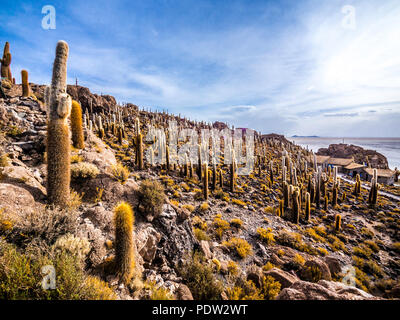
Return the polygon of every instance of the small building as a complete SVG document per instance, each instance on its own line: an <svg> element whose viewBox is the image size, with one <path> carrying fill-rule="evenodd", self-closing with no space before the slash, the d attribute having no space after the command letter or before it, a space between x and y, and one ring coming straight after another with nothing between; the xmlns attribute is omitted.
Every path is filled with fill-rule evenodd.
<svg viewBox="0 0 400 320"><path fill-rule="evenodd" d="M330 157L326 162L327 166L333 167L337 167L339 173L345 173L345 169L344 168L354 162L354 158L346 159L348 158L336 158Z"/></svg>
<svg viewBox="0 0 400 320"><path fill-rule="evenodd" d="M318 167L319 166L325 167L326 165L327 160L331 157L329 156L327 156L315 155ZM311 167L314 163L314 157L315 156L311 155L308 157L308 161Z"/></svg>
<svg viewBox="0 0 400 320"><path fill-rule="evenodd" d="M378 183L384 184L387 185L393 185L395 181L396 176L396 172L392 170L388 169L377 169ZM371 181L371 180L373 176L373 168L364 168L365 176L364 180Z"/></svg>
<svg viewBox="0 0 400 320"><path fill-rule="evenodd" d="M362 164L355 163L353 162L343 168L343 173L347 175L352 177L356 177L357 174L359 174L361 179L364 180L366 180L366 175L364 170L362 169L366 168L366 165Z"/></svg>

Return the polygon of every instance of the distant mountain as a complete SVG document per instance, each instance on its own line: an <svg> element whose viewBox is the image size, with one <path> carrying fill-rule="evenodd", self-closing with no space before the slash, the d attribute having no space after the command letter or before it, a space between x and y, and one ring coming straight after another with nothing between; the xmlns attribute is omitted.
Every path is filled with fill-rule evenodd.
<svg viewBox="0 0 400 320"><path fill-rule="evenodd" d="M311 136L302 136L294 135L291 137L296 138L318 138L320 137L315 135Z"/></svg>

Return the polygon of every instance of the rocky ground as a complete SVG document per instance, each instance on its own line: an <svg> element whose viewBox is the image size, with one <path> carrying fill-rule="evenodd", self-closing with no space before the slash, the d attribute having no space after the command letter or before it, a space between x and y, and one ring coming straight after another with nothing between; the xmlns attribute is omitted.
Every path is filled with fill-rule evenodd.
<svg viewBox="0 0 400 320"><path fill-rule="evenodd" d="M267 163L272 159L274 181L270 181L270 168L263 165L249 176L238 176L235 192L229 190L229 167L222 166L225 185L210 191L209 200L204 200L202 193L203 183L195 173L191 178L182 176L180 168L150 167L147 162L145 170L138 170L134 160L134 118L139 117L144 132L149 121L163 125L172 117L189 126L204 127L205 123L195 123L171 115L141 111L134 105L128 105L124 116L126 135L121 144L111 132L101 140L96 133L85 129L85 149L72 149L72 167L90 163L97 168L96 174L72 178L73 202L68 210L59 213L46 207L46 111L43 102L44 87L31 84L31 88L37 97L21 98L21 87L17 85L6 91L7 99L0 99L0 220L1 250L6 244L13 244L19 252L26 253L49 250L60 243L59 239L67 236L87 245L87 250L83 250L83 277L94 277L102 280L115 298L123 299L384 299L400 297L400 238L399 231L400 205L380 196L376 208L370 208L367 202L368 194L365 190L357 197L352 194L353 186L344 182L340 186L337 206L331 206L332 175L327 184L328 205L317 208L313 203L310 222L304 220L304 206L299 225L291 222L290 209L286 208L282 217L277 214L282 192L280 162L284 146L296 158L299 152L305 156L305 151L274 135L264 137ZM114 239L113 210L120 201L128 201L135 210L135 227L136 277L130 285L123 285L107 267L114 254L113 243ZM117 108L114 97L93 95L86 87L68 86L68 91L74 99L80 101L84 111L98 114L112 112ZM150 215L140 206L140 188L144 181L160 181L167 196L159 214ZM128 179L122 179L114 172L119 163L130 170ZM335 232L334 221L337 213L341 214L341 230ZM0 250L0 277L7 266Z"/></svg>

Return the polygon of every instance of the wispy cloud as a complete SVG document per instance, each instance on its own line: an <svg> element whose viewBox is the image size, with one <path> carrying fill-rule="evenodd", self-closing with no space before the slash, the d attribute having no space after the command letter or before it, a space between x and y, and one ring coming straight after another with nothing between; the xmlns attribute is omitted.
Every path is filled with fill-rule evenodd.
<svg viewBox="0 0 400 320"><path fill-rule="evenodd" d="M0 19L5 22L0 32L0 37L10 41L12 46L14 75L26 67L30 73L30 82L49 83L55 44L58 39L65 39L70 43L69 80L73 84L75 79L95 92L115 95L118 101L161 108L205 121L228 121L238 127L251 127L259 131L307 135L337 135L338 131L348 135L380 135L398 136L398 124L393 120L399 118L400 110L399 92L400 86L400 43L394 40L400 37L400 7L397 0L380 1L376 0L322 1L313 0L293 1L240 1L224 2L202 1L168 2L152 0L146 1L88 1L54 2L57 12L57 30L45 31L40 28L41 8L36 2L6 0L7 12L0 13ZM356 29L347 29L342 26L342 5L352 4L356 11Z"/></svg>

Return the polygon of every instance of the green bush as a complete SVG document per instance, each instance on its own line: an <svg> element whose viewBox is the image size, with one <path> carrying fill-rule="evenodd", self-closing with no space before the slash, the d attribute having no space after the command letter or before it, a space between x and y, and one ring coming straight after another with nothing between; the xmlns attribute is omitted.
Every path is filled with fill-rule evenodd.
<svg viewBox="0 0 400 320"><path fill-rule="evenodd" d="M195 300L217 300L221 299L221 295L223 288L221 282L216 279L213 273L213 267L206 263L205 257L200 254L196 252L193 256L192 259L188 259L184 265L180 268L180 274L186 284L189 288Z"/></svg>
<svg viewBox="0 0 400 320"><path fill-rule="evenodd" d="M79 162L77 163L73 163L71 166L71 177L74 179L92 179L94 178L100 173L98 168L93 164L86 162Z"/></svg>
<svg viewBox="0 0 400 320"><path fill-rule="evenodd" d="M148 180L144 180L141 184L138 193L139 206L142 212L148 215L158 216L162 212L162 208L165 200L165 195L163 186L157 181Z"/></svg>

